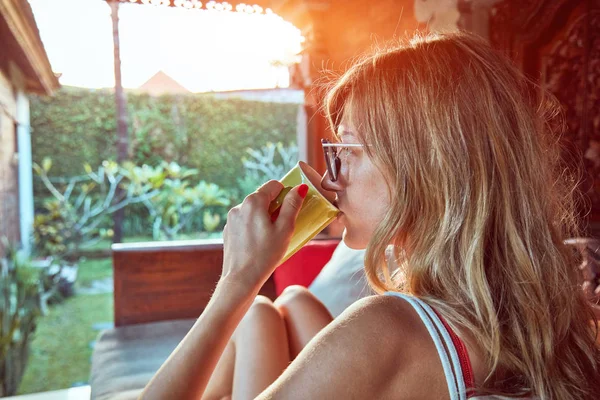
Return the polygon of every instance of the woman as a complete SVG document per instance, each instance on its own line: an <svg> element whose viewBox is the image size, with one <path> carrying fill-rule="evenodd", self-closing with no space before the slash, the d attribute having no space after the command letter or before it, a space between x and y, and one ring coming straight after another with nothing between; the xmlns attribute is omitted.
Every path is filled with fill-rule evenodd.
<svg viewBox="0 0 600 400"><path fill-rule="evenodd" d="M143 392L145 398L200 398L217 364L227 365L227 350L236 356L231 395L238 397L318 399L385 398L438 399L490 394L547 399L592 399L600 395L599 352L589 321L593 314L577 288L575 255L562 241L576 235L571 180L565 179L554 137L547 132L547 114L520 73L478 38L464 34L450 34L414 40L405 46L379 52L352 67L328 93L326 110L332 127L342 144L360 144L333 155L331 146L324 146L329 167L321 186L335 193L345 227L344 243L353 248L367 248L365 266L370 285L383 296L372 296L357 302L305 344L296 337L275 306L265 299L253 300L285 251L306 188L301 186L289 191L277 221L271 222L266 209L282 188L280 183L271 180L230 212L224 234L225 252L222 277L205 312ZM393 244L398 270L391 275L385 263L385 248ZM237 392L236 387L251 388L252 376L260 377L259 387ZM267 333L246 328L258 319ZM261 344L265 351L243 352ZM242 331L256 333L254 338L237 335ZM225 350L232 335L235 348Z"/></svg>

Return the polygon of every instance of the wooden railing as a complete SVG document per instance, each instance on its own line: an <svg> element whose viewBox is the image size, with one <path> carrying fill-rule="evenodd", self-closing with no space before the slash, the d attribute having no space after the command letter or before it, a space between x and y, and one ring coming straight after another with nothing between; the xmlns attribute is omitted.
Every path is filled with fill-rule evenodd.
<svg viewBox="0 0 600 400"><path fill-rule="evenodd" d="M158 321L191 318L197 318L205 308L220 276L223 258L223 240L195 240L193 241L155 242L120 244L112 245L114 276L114 310L115 326L120 326ZM274 300L275 294L274 281L271 277L261 290L262 294Z"/></svg>

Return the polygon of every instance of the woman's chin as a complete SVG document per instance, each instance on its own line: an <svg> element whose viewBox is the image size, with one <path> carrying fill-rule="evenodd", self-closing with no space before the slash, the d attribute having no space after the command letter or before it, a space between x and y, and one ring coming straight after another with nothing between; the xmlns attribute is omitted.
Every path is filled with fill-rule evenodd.
<svg viewBox="0 0 600 400"><path fill-rule="evenodd" d="M346 246L352 249L359 250L366 249L368 242L361 237L353 234L351 229L345 228L343 233L342 238Z"/></svg>

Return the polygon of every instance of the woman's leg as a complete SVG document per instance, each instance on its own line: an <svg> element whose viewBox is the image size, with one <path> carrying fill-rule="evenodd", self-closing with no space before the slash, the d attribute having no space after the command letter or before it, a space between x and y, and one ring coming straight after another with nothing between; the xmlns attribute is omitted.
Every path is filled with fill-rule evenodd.
<svg viewBox="0 0 600 400"><path fill-rule="evenodd" d="M285 322L271 300L263 296L258 296L234 333L233 339L235 346L235 363L232 396L233 400L248 399L253 399L277 379L289 364L290 359Z"/></svg>
<svg viewBox="0 0 600 400"><path fill-rule="evenodd" d="M311 339L320 331L334 319L324 305L311 293L304 287L295 285L286 288L274 303L284 319L289 341L290 359L293 360Z"/></svg>
<svg viewBox="0 0 600 400"><path fill-rule="evenodd" d="M216 367L211 377L202 400L241 399L253 399L277 379L290 362L287 336L283 319L273 304L271 300L263 296L258 296L238 326Z"/></svg>
<svg viewBox="0 0 600 400"><path fill-rule="evenodd" d="M333 319L321 302L305 288L301 286L289 286L275 302L275 308L270 300L262 296L258 296L232 337L213 374L204 395L203 400L223 399L235 393L232 399L245 398L253 398L271 384L314 336Z"/></svg>

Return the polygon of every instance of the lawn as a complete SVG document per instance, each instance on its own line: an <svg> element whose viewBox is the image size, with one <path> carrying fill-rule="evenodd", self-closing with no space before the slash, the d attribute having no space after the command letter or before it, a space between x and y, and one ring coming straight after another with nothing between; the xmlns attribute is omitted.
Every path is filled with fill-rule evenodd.
<svg viewBox="0 0 600 400"><path fill-rule="evenodd" d="M92 353L91 342L95 340L99 332L91 327L96 323L113 322L113 297L112 293L93 295L77 295L49 308L49 313L40 319L32 345L30 357L24 378L19 389L19 394L31 393L61 389L70 387L77 383L83 383L88 382L90 370L90 358Z"/></svg>
<svg viewBox="0 0 600 400"><path fill-rule="evenodd" d="M94 324L113 322L113 293L104 294L76 294L60 303L50 306L48 315L40 317L31 348L31 352L24 378L19 389L19 394L23 394L55 390L71 387L75 384L88 383L92 350L91 344L97 337L100 331L93 329ZM111 256L97 259L88 258L80 260L76 287L81 288L89 287L93 281L113 277ZM207 238L221 238L222 232L192 236L183 236L178 239ZM151 238L143 237L126 238L125 242L151 241ZM110 248L110 242L100 242L93 247L98 250Z"/></svg>
<svg viewBox="0 0 600 400"><path fill-rule="evenodd" d="M105 279L106 278L112 277L113 273L112 266L112 258L102 258L100 259L89 259L79 262L79 267L77 279L77 285L80 287L86 287L90 286L92 281Z"/></svg>
<svg viewBox="0 0 600 400"><path fill-rule="evenodd" d="M50 306L48 315L40 318L32 345L31 352L25 375L19 389L19 394L31 393L61 389L70 387L77 383L84 383L88 381L90 369L90 359L92 351L90 343L95 340L100 331L92 329L94 324L113 321L113 293L89 295L78 294L65 300L61 303ZM112 258L107 258L82 260L79 264L77 287L89 287L92 281L112 277Z"/></svg>

